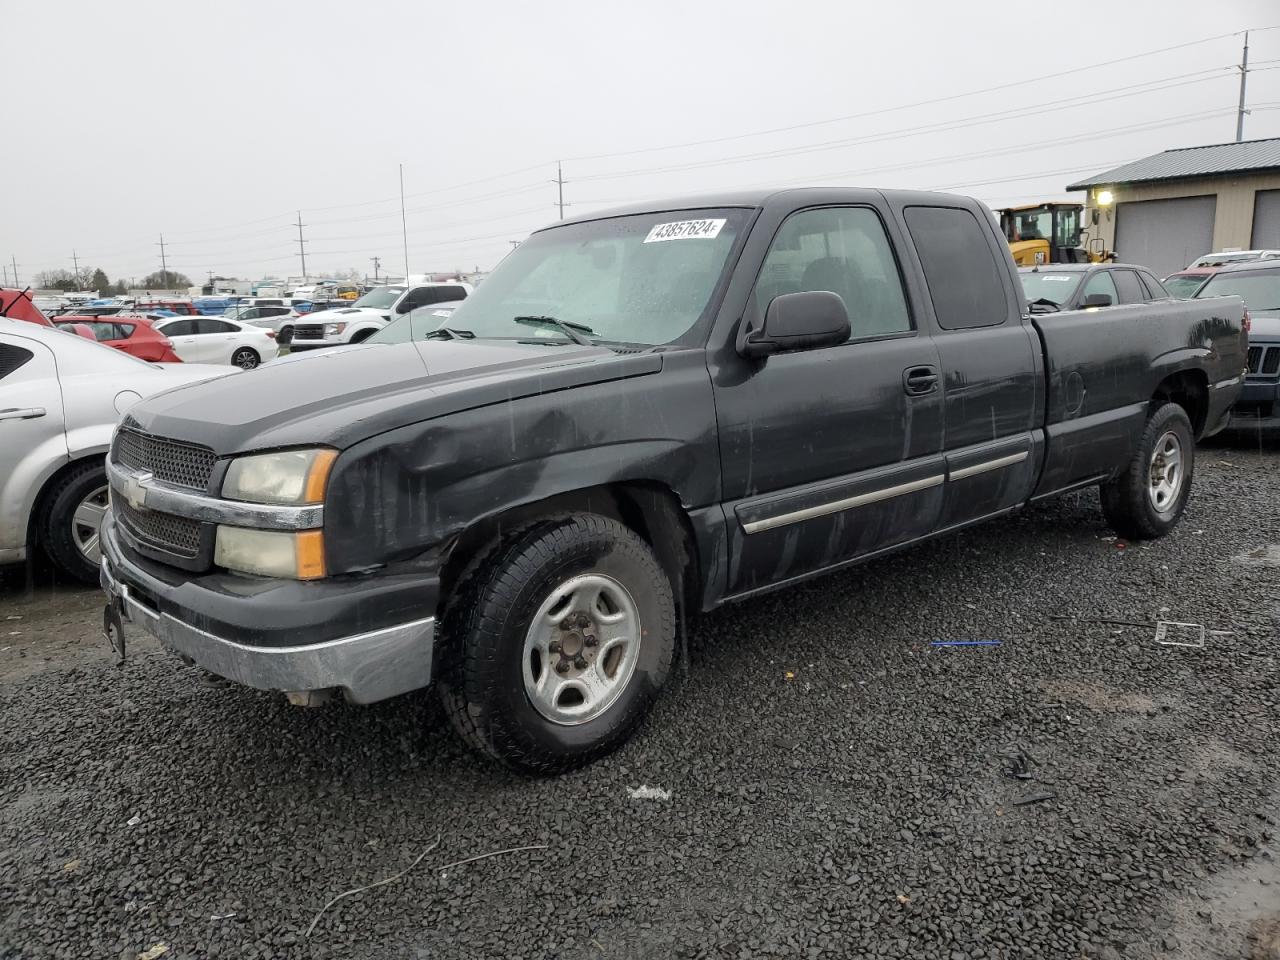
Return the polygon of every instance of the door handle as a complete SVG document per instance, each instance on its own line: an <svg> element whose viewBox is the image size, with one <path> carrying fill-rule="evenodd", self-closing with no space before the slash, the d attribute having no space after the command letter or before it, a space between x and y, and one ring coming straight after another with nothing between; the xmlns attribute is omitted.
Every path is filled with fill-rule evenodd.
<svg viewBox="0 0 1280 960"><path fill-rule="evenodd" d="M33 419L46 416L46 410L42 407L34 407L32 408L11 408L0 410L0 420L21 419Z"/></svg>
<svg viewBox="0 0 1280 960"><path fill-rule="evenodd" d="M909 395L916 396L927 395L937 390L939 377L936 368L930 365L909 368L903 372L903 383L904 391Z"/></svg>

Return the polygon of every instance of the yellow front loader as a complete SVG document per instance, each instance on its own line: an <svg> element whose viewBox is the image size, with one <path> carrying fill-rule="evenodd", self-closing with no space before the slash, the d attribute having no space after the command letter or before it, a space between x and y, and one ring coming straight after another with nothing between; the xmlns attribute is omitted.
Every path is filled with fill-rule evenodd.
<svg viewBox="0 0 1280 960"><path fill-rule="evenodd" d="M1100 262L1113 259L1113 255L1103 249L1101 238L1096 239L1087 249L1082 221L1084 208L1079 204L1063 202L1047 202L997 210L1001 228L1008 242L1015 262L1020 266L1033 266L1042 264Z"/></svg>

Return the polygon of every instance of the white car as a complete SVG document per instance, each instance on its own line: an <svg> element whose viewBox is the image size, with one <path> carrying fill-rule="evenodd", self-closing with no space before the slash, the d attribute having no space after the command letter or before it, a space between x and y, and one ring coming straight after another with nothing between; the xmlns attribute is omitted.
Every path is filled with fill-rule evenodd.
<svg viewBox="0 0 1280 960"><path fill-rule="evenodd" d="M463 300L474 291L470 283L449 281L415 283L411 285L392 285L377 287L347 307L307 314L294 320L290 345L292 352L361 342L385 326L395 317L423 307Z"/></svg>
<svg viewBox="0 0 1280 960"><path fill-rule="evenodd" d="M171 340L173 351L186 363L227 363L248 370L276 357L279 351L275 331L223 317L193 316L179 316L153 320L152 327Z"/></svg>
<svg viewBox="0 0 1280 960"><path fill-rule="evenodd" d="M103 461L118 420L136 401L179 386L237 372L226 366L149 363L69 332L20 321L0 319L0 484L0 563L22 562L38 544L60 569L81 580L97 583L99 562L98 527L107 506L107 480Z"/></svg>

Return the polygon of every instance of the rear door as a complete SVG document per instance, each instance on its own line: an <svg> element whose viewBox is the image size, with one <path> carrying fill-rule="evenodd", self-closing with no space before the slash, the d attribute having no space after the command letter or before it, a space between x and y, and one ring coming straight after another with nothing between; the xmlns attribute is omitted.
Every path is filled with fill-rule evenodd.
<svg viewBox="0 0 1280 960"><path fill-rule="evenodd" d="M200 362L213 363L229 363L241 331L231 324L219 319L201 317L193 321L196 326L196 336Z"/></svg>
<svg viewBox="0 0 1280 960"><path fill-rule="evenodd" d="M197 332L196 319L178 319L167 322L155 324L155 329L163 336L168 338L173 345L174 352L185 362L203 362L200 355L201 345Z"/></svg>
<svg viewBox="0 0 1280 960"><path fill-rule="evenodd" d="M940 528L954 527L1017 506L1030 495L1042 450L1037 426L1042 418L1039 343L1033 330L1023 322L1011 258L991 223L982 221L975 211L961 207L912 205L902 211L925 282L936 330L934 337L943 375L944 441L947 481Z"/></svg>
<svg viewBox="0 0 1280 960"><path fill-rule="evenodd" d="M891 240L890 223L882 206L869 202L865 205L822 206L792 212L775 228L759 225L771 235L741 322L759 323L773 298L786 293L817 290L836 292L844 301L852 323L849 341L829 348L772 355L763 362L744 359L730 351L711 365L720 435L724 500L729 519L728 593L741 595L931 533L939 513L943 480L941 410L937 354L928 330L917 326Z"/></svg>

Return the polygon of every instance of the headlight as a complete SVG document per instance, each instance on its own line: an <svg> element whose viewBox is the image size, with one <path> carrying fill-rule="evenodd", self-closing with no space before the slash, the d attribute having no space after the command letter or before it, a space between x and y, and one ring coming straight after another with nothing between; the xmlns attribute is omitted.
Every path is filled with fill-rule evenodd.
<svg viewBox="0 0 1280 960"><path fill-rule="evenodd" d="M328 336L333 336L341 334L345 329L347 325L345 322L325 323L325 334Z"/></svg>
<svg viewBox="0 0 1280 960"><path fill-rule="evenodd" d="M337 454L333 449L314 449L292 450L242 457L233 460L222 483L222 496L229 499L268 504L301 504L322 502L328 475Z"/></svg>
<svg viewBox="0 0 1280 960"><path fill-rule="evenodd" d="M313 530L298 532L267 531L219 525L216 531L214 564L236 571L264 576L308 580L325 577L322 530Z"/></svg>

